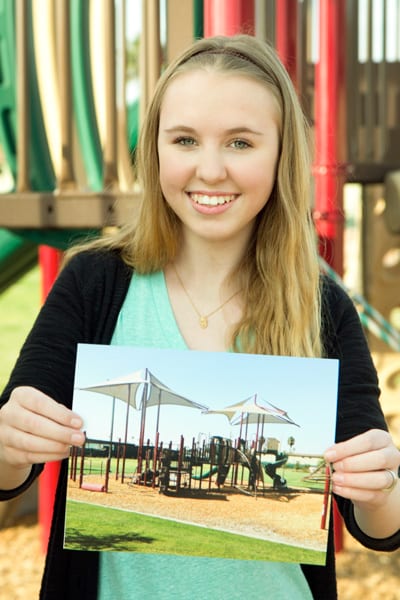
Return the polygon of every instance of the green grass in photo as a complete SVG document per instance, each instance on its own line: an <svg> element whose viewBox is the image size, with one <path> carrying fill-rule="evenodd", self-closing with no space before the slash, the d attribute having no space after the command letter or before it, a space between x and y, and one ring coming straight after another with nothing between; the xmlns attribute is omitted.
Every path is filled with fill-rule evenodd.
<svg viewBox="0 0 400 600"><path fill-rule="evenodd" d="M278 475L279 474L286 479L288 487L301 488L305 488L313 490L318 490L323 491L325 484L323 477L324 473L321 471L318 476L315 480L312 479L309 472L303 469L297 470L299 469L291 468L290 467L278 471Z"/></svg>
<svg viewBox="0 0 400 600"><path fill-rule="evenodd" d="M117 551L222 558L245 560L266 560L315 564L325 564L325 553L321 552L253 538L173 521L91 504L68 500L66 514L65 546L69 549L82 550Z"/></svg>
<svg viewBox="0 0 400 600"><path fill-rule="evenodd" d="M99 476L105 476L107 462L107 458L85 456L83 466L83 472L84 476L96 475ZM123 460L120 458L118 462L116 458L112 458L110 462L110 478L116 479L117 472L120 479L123 467ZM136 471L137 465L137 460L127 458L125 461L125 477L132 477ZM78 450L77 467L77 474L79 474L81 470L81 458ZM69 468L71 469L71 460L70 458Z"/></svg>

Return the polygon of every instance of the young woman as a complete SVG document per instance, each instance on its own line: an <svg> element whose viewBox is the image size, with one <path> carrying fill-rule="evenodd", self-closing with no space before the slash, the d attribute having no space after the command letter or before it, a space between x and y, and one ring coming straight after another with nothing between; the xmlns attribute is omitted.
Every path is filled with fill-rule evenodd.
<svg viewBox="0 0 400 600"><path fill-rule="evenodd" d="M40 473L44 462L67 458L70 445L83 445L82 420L70 410L77 342L258 353L340 359L340 372L336 445L327 450L326 459L334 465L333 488L347 528L363 544L377 550L394 550L400 546L400 524L398 472L400 454L390 438L378 401L379 392L376 374L356 312L349 298L331 282L320 277L313 225L310 216L310 158L307 126L289 78L271 47L249 36L211 38L198 41L173 63L160 78L142 130L137 160L144 195L138 220L112 236L73 250L25 344L0 403L0 499L10 498L25 490ZM336 597L333 540L330 532L326 567L321 566L116 553L75 552L62 550L67 468L64 460L57 495L41 598L108 599L142 598L175 599L225 598L328 599Z"/></svg>

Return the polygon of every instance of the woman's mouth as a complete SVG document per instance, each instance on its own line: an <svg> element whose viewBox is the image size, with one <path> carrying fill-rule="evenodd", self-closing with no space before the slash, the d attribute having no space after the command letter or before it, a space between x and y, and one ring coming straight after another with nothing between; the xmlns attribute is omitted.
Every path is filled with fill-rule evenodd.
<svg viewBox="0 0 400 600"><path fill-rule="evenodd" d="M237 194L221 194L223 193L216 194L194 193L187 192L189 196L193 202L199 205L206 206L218 206L230 203L237 197Z"/></svg>

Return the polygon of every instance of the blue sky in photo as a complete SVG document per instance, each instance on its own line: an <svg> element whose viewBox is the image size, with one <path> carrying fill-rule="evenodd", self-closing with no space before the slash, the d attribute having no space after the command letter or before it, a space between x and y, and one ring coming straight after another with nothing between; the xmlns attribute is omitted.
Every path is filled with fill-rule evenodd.
<svg viewBox="0 0 400 600"><path fill-rule="evenodd" d="M294 452L299 453L322 454L334 441L337 395L338 361L329 359L282 357L219 352L208 352L79 344L78 349L73 408L84 420L88 438L110 440L113 400L111 396L78 389L147 369L166 386L174 392L211 409L219 409L243 401L256 393L259 404L264 400L287 412L290 418L300 426L276 423L264 425L264 436L278 439L281 443L280 450L288 450L287 440L292 435L295 439ZM193 437L197 443L214 435L220 435L235 440L239 434L240 427L231 425L226 415L207 415L198 409L167 405L162 405L160 413L159 429L161 440L166 444L172 441L174 446L178 445L181 435L185 436L185 445L191 445ZM117 399L115 403L113 440L124 439L127 410L127 403ZM137 444L139 439L140 411L130 408L127 442ZM145 438L154 443L157 407L148 407L146 415ZM248 440L255 438L257 425L248 425Z"/></svg>

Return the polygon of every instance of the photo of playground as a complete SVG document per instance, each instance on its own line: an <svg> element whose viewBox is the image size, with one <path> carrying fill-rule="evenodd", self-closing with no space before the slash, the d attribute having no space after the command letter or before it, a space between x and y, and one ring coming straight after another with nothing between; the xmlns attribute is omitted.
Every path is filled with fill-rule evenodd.
<svg viewBox="0 0 400 600"><path fill-rule="evenodd" d="M216 353L157 350L83 345L78 347L78 356L74 408L85 414L85 403L97 402L97 410L87 407L86 413L93 415L85 424L87 440L83 449L72 448L69 463L65 541L65 547L74 549L113 550L256 560L268 560L325 564L329 507L329 471L322 454L332 441L335 418L337 361ZM102 374L123 368L124 363L152 366L88 385L81 385L95 370ZM229 405L226 398L241 397L241 391L254 386L261 391ZM276 401L279 385L279 407L264 399L267 395ZM323 416L318 411L318 400L324 397ZM302 379L300 398L297 387L298 376ZM166 386L168 374L175 387ZM153 373L163 373L163 382ZM301 416L292 420L291 413Z"/></svg>

